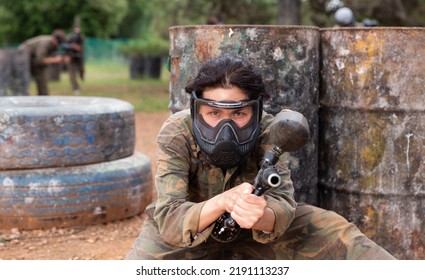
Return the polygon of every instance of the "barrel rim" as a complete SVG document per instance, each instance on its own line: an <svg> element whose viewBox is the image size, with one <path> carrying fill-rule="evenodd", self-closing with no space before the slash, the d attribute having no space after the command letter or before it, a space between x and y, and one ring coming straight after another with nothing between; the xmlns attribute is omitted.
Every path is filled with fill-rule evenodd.
<svg viewBox="0 0 425 280"><path fill-rule="evenodd" d="M240 28L263 28L276 29L303 30L315 30L319 31L320 28L316 26L312 26L290 25L275 25L245 24L230 24L210 25L205 24L203 25L178 25L169 27L169 31L180 29L217 29Z"/></svg>
<svg viewBox="0 0 425 280"><path fill-rule="evenodd" d="M348 32L369 31L386 32L391 31L425 31L425 27L421 27L417 26L413 27L409 27L403 26L404 27L398 26L381 26L379 27L335 27L319 28L321 33L322 32L343 32L350 31Z"/></svg>
<svg viewBox="0 0 425 280"><path fill-rule="evenodd" d="M2 96L0 99L0 114L7 114L12 116L23 115L44 115L49 116L57 114L64 115L95 114L111 112L111 113L126 112L134 112L134 106L126 101L114 98L89 96Z"/></svg>

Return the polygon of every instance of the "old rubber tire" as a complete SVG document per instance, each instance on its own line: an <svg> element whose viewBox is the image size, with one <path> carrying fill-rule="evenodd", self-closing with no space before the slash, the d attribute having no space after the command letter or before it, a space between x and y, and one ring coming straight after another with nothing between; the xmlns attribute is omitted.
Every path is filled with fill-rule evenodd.
<svg viewBox="0 0 425 280"><path fill-rule="evenodd" d="M0 229L18 228L23 229L37 229L57 227L67 227L97 224L134 216L141 213L152 198L152 186L151 165L149 157L141 153L137 153L126 158L108 162L75 167L4 171L0 173Z"/></svg>
<svg viewBox="0 0 425 280"><path fill-rule="evenodd" d="M0 97L0 170L72 166L110 161L130 156L134 152L135 138L135 127L134 108L130 103L113 98L72 96L16 96L14 97Z"/></svg>

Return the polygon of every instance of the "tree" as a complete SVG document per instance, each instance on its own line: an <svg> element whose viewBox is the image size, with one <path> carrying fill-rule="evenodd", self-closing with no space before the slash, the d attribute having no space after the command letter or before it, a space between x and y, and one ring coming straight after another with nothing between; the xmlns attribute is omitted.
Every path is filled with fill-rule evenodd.
<svg viewBox="0 0 425 280"><path fill-rule="evenodd" d="M3 6L0 6L0 33L1 37L0 38L0 42L3 42L7 44L11 44L8 41L7 35L10 31L10 24L6 24L9 23L11 23L13 20L13 14Z"/></svg>
<svg viewBox="0 0 425 280"><path fill-rule="evenodd" d="M301 23L301 0L279 0L278 3L278 24L287 25L300 25Z"/></svg>
<svg viewBox="0 0 425 280"><path fill-rule="evenodd" d="M84 24L84 29L87 30L86 35L99 38L108 38L117 33L119 25L127 13L128 11L128 0L87 0L89 1L78 0L83 2L84 4L80 6L80 13L81 20ZM64 0L67 2L73 2Z"/></svg>
<svg viewBox="0 0 425 280"><path fill-rule="evenodd" d="M63 0L46 0L40 1L24 0L18 1L0 0L0 26L1 38L4 44L17 44L31 37L42 34L49 34L56 28L71 29L75 15L80 17L82 27L86 35L96 37L107 38L118 31L118 26L121 21L127 12L127 0L75 0L71 1Z"/></svg>
<svg viewBox="0 0 425 280"><path fill-rule="evenodd" d="M116 32L116 37L125 38L130 38L141 37L149 30L152 20L154 11L151 1L128 1L128 11L125 16L119 24L117 34Z"/></svg>

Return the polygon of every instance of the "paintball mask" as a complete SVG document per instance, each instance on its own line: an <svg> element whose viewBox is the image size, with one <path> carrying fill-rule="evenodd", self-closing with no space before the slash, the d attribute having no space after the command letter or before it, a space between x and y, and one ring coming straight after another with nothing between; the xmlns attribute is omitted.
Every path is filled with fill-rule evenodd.
<svg viewBox="0 0 425 280"><path fill-rule="evenodd" d="M256 100L228 101L220 101L198 98L193 91L191 98L191 112L193 124L193 132L196 140L207 159L211 164L224 169L235 167L247 157L254 147L260 131L259 123L261 118L262 106L261 97ZM252 108L253 113L249 122L240 128L232 119L222 119L213 127L206 122L200 113L201 106L208 106L214 108L235 110L248 107Z"/></svg>

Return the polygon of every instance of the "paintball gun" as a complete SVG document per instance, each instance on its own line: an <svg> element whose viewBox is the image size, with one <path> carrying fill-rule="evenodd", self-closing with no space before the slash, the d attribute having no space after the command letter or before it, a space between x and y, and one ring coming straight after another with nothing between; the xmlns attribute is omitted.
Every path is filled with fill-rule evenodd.
<svg viewBox="0 0 425 280"><path fill-rule="evenodd" d="M64 53L66 54L71 52L72 50L72 45L69 43L61 43L60 45L59 43L58 49Z"/></svg>
<svg viewBox="0 0 425 280"><path fill-rule="evenodd" d="M285 109L276 115L270 126L270 140L271 147L263 156L261 167L254 181L254 189L252 193L259 196L271 188L278 187L281 183L281 179L275 165L279 159L280 155L285 152L294 152L303 146L308 141L309 135L309 127L306 119L301 113L291 110ZM235 220L231 217L230 213L226 212L218 218L211 234L214 239L221 242L230 242L236 239L240 233L241 229Z"/></svg>

